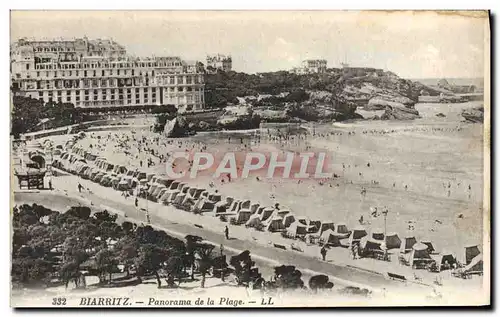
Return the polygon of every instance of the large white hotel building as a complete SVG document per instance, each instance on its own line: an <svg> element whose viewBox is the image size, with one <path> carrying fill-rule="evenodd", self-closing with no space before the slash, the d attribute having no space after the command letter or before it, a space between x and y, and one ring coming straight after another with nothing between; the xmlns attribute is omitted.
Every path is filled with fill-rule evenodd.
<svg viewBox="0 0 500 317"><path fill-rule="evenodd" d="M85 37L76 39L44 41L21 39L11 45L11 76L12 86L18 89L20 94L34 98L57 102L71 102L77 107L108 107L166 105L175 105L181 112L204 109L204 71L203 64L196 62L189 63L178 57L164 57L136 58L128 55L124 47L112 40L90 40Z"/></svg>

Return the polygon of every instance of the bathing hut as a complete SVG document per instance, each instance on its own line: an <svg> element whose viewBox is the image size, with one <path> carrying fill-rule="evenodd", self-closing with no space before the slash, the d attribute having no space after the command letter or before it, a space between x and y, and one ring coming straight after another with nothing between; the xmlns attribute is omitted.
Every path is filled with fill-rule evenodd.
<svg viewBox="0 0 500 317"><path fill-rule="evenodd" d="M433 261L430 255L428 248L428 246L422 243L415 243L412 247L412 248L409 259L409 263L412 268L421 269L426 268L428 264L429 264Z"/></svg>
<svg viewBox="0 0 500 317"><path fill-rule="evenodd" d="M402 240L400 252L403 253L408 253L412 251L412 248L417 242L416 238L413 236L407 236L402 239Z"/></svg>
<svg viewBox="0 0 500 317"><path fill-rule="evenodd" d="M283 224L285 228L287 228L291 226L295 221L295 218L293 214L289 213L283 217ZM308 228L304 225L301 225L305 228Z"/></svg>
<svg viewBox="0 0 500 317"><path fill-rule="evenodd" d="M386 237L386 247L388 250L395 249L400 249L401 245L402 242L397 233L388 233Z"/></svg>
<svg viewBox="0 0 500 317"><path fill-rule="evenodd" d="M360 243L362 238L363 238L368 235L367 234L366 230L361 226L357 226L351 233L349 239L349 245L358 244Z"/></svg>
<svg viewBox="0 0 500 317"><path fill-rule="evenodd" d="M334 222L332 221L325 221L327 222L322 222L319 232L319 236L320 235L325 231L329 229L334 230L335 228Z"/></svg>
<svg viewBox="0 0 500 317"><path fill-rule="evenodd" d="M384 241L385 236L383 231L379 229L374 229L371 234L371 238L375 240L382 241Z"/></svg>

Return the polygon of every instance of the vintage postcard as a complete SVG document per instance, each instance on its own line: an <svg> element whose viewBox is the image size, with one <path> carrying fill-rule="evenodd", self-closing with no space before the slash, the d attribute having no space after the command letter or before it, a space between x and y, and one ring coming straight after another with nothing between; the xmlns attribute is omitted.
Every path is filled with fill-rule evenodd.
<svg viewBox="0 0 500 317"><path fill-rule="evenodd" d="M10 23L11 189L11 307L128 307L132 308L239 307L490 306L490 30L489 11L12 11Z"/></svg>

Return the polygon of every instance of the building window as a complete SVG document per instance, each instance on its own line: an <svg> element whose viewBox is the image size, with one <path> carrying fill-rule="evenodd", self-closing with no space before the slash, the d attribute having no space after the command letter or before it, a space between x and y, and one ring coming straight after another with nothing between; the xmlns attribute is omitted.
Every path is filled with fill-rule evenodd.
<svg viewBox="0 0 500 317"><path fill-rule="evenodd" d="M105 76L105 72L106 71L102 70L102 75L100 76Z"/></svg>
<svg viewBox="0 0 500 317"><path fill-rule="evenodd" d="M79 76L79 72L80 71L76 70L76 76Z"/></svg>
<svg viewBox="0 0 500 317"><path fill-rule="evenodd" d="M40 71L37 71L36 75L37 73L37 75L35 76L40 77Z"/></svg>
<svg viewBox="0 0 500 317"><path fill-rule="evenodd" d="M85 69L84 73L84 77L87 77L87 71Z"/></svg>
<svg viewBox="0 0 500 317"><path fill-rule="evenodd" d="M85 97L85 101L89 101L89 96L86 95Z"/></svg>
<svg viewBox="0 0 500 317"><path fill-rule="evenodd" d="M93 98L95 102L96 101L98 100L98 96L96 95L95 94Z"/></svg>
<svg viewBox="0 0 500 317"><path fill-rule="evenodd" d="M71 97L69 96L67 96L66 99L67 102L70 102L71 101Z"/></svg>
<svg viewBox="0 0 500 317"><path fill-rule="evenodd" d="M117 74L119 77L120 73L120 69L117 70Z"/></svg>
<svg viewBox="0 0 500 317"><path fill-rule="evenodd" d="M80 100L80 96L76 96L76 102L79 102Z"/></svg>
<svg viewBox="0 0 500 317"><path fill-rule="evenodd" d="M136 104L140 104L140 99L136 99Z"/></svg>

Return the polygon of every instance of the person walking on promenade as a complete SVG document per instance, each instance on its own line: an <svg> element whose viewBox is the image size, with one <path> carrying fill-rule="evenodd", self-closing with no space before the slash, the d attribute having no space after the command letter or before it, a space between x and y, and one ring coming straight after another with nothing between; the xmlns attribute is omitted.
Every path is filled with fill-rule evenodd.
<svg viewBox="0 0 500 317"><path fill-rule="evenodd" d="M224 232L226 240L229 240L229 231L228 226L225 226Z"/></svg>
<svg viewBox="0 0 500 317"><path fill-rule="evenodd" d="M78 185L78 189L81 194L81 191L83 187L79 182Z"/></svg>
<svg viewBox="0 0 500 317"><path fill-rule="evenodd" d="M52 183L51 179L50 178L48 182L49 188L49 190L53 190Z"/></svg>
<svg viewBox="0 0 500 317"><path fill-rule="evenodd" d="M136 196L135 201L135 207L138 207L138 199Z"/></svg>
<svg viewBox="0 0 500 317"><path fill-rule="evenodd" d="M323 261L326 261L327 250L326 250L325 246L323 246L320 251L322 258Z"/></svg>

